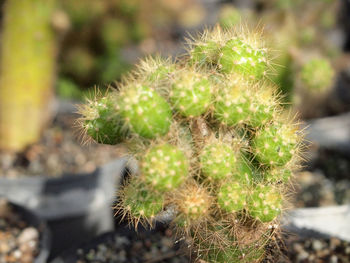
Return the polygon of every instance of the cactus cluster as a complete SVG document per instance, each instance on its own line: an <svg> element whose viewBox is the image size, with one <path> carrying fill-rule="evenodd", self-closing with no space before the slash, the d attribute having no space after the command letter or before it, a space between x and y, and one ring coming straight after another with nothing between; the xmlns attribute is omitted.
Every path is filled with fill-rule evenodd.
<svg viewBox="0 0 350 263"><path fill-rule="evenodd" d="M116 208L135 223L152 223L165 211L171 212L173 224L180 234L190 238L194 254L203 260L210 262L259 262L264 258L266 244L270 243L278 225L277 219L285 203L285 193L290 178L297 165L301 144L301 133L293 119L289 119L283 114L274 85L267 79L271 68L269 54L258 34L246 30L232 31L216 27L189 42L189 53L173 63L170 59L148 58L140 62L139 67L126 77L116 90L104 96L100 96L81 107L81 126L96 142L113 144L122 141L129 146L130 154L138 160L140 170L128 179L120 194L120 201Z"/></svg>

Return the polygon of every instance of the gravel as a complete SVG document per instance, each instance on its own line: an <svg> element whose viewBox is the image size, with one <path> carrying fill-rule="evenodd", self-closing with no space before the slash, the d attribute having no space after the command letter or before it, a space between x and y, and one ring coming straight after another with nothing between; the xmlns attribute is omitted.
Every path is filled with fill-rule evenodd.
<svg viewBox="0 0 350 263"><path fill-rule="evenodd" d="M131 230L125 232L126 228L120 232L110 233L104 236L103 240L96 241L94 246L90 247L80 248L75 251L75 261L71 261L66 259L62 262L91 263L101 263L105 262L114 263L138 263L142 262L147 263L159 262L170 263L186 263L190 262L190 257L187 250L183 247L183 242L174 242L173 239L174 232L169 228L162 226L156 230L135 232Z"/></svg>
<svg viewBox="0 0 350 263"><path fill-rule="evenodd" d="M308 238L306 239L299 239L287 241L288 247L289 247L288 256L292 262L299 263L321 263L325 262L334 263L350 263L350 243L341 240L336 238Z"/></svg>
<svg viewBox="0 0 350 263"><path fill-rule="evenodd" d="M38 254L39 250L39 231L35 228L29 225L17 214L13 210L6 200L0 198L0 263L32 263L34 259Z"/></svg>

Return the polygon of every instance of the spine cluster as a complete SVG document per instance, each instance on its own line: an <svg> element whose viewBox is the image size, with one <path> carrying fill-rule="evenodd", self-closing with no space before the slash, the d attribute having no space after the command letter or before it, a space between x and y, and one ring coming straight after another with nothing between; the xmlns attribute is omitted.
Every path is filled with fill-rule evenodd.
<svg viewBox="0 0 350 263"><path fill-rule="evenodd" d="M219 27L204 33L197 39L190 41L188 55L180 58L177 63L159 58L148 58L140 62L139 67L123 80L118 90L89 102L81 108L81 125L96 142L111 144L122 142L129 146L130 152L139 162L139 172L131 177L121 192L121 200L117 207L127 217L135 223L152 223L157 216L164 211L173 211L173 224L176 229L191 240L194 253L200 258L209 262L258 262L263 259L265 252L264 248L271 240L276 231L277 218L283 208L288 182L297 165L301 144L301 135L296 124L282 113L275 87L268 79L270 68L268 52L258 34L244 30L224 30Z"/></svg>

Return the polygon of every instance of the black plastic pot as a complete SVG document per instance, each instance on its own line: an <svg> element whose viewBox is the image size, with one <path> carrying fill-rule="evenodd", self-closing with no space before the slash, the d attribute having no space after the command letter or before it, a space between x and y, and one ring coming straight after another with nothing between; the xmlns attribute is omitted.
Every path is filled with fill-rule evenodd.
<svg viewBox="0 0 350 263"><path fill-rule="evenodd" d="M153 229L144 228L140 224L136 231L126 223L120 224L116 230L112 232L105 233L89 241L84 243L79 246L76 246L66 251L52 261L50 263L76 263L80 259L77 253L79 249L81 254L86 255L92 250L97 248L101 244L113 244L116 242L116 238L120 238L120 240L128 240L132 242L124 244L123 250L126 251L125 260L128 260L125 262L148 262L145 258L142 258L142 253L133 255L135 256L129 259L129 252L135 243L147 239L152 236L157 232L162 233L159 235L164 235L164 231L170 226L167 223L157 222ZM180 255L186 257L183 250L181 250L183 246L182 242L178 243L178 241L174 246L174 251L177 251L171 256ZM164 257L161 262L166 262L167 257ZM133 248L134 252L137 249ZM96 262L102 262L101 260ZM170 259L171 257L167 258Z"/></svg>
<svg viewBox="0 0 350 263"><path fill-rule="evenodd" d="M33 263L46 263L49 256L51 245L51 237L50 232L44 220L43 220L37 215L34 212L27 209L17 204L10 202L9 204L15 213L20 215L23 221L25 221L28 225L32 226L38 230L40 234L39 247L39 253L37 257L35 259Z"/></svg>
<svg viewBox="0 0 350 263"><path fill-rule="evenodd" d="M19 204L34 211L41 217L47 221L53 236L52 253L51 257L75 244L78 244L99 234L114 229L112 205L118 185L125 172L127 159L118 159L101 167L92 173L84 174L68 174L58 178L50 178L43 176L34 176L15 178L10 178L0 177L0 195L11 201Z"/></svg>

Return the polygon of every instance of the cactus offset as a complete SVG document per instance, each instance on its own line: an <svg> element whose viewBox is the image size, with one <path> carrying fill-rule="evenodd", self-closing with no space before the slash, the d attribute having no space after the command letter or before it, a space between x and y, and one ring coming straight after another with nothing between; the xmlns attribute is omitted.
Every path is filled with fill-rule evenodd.
<svg viewBox="0 0 350 263"><path fill-rule="evenodd" d="M201 259L211 262L259 262L264 258L266 245L270 243L275 233L274 226L278 223L277 219L283 208L286 188L299 158L301 143L301 136L297 125L283 116L276 90L265 78L269 69L268 52L254 33L234 32L217 28L191 41L188 56L176 63L158 58L141 61L139 67L125 79L123 85L111 97L117 107L110 108L113 116L121 116L119 127L128 136L120 137L129 146L130 152L139 161L140 169L123 188L118 210L133 221L151 223L164 210L171 211L176 232L189 238L193 249ZM87 123L81 120L83 127Z"/></svg>

